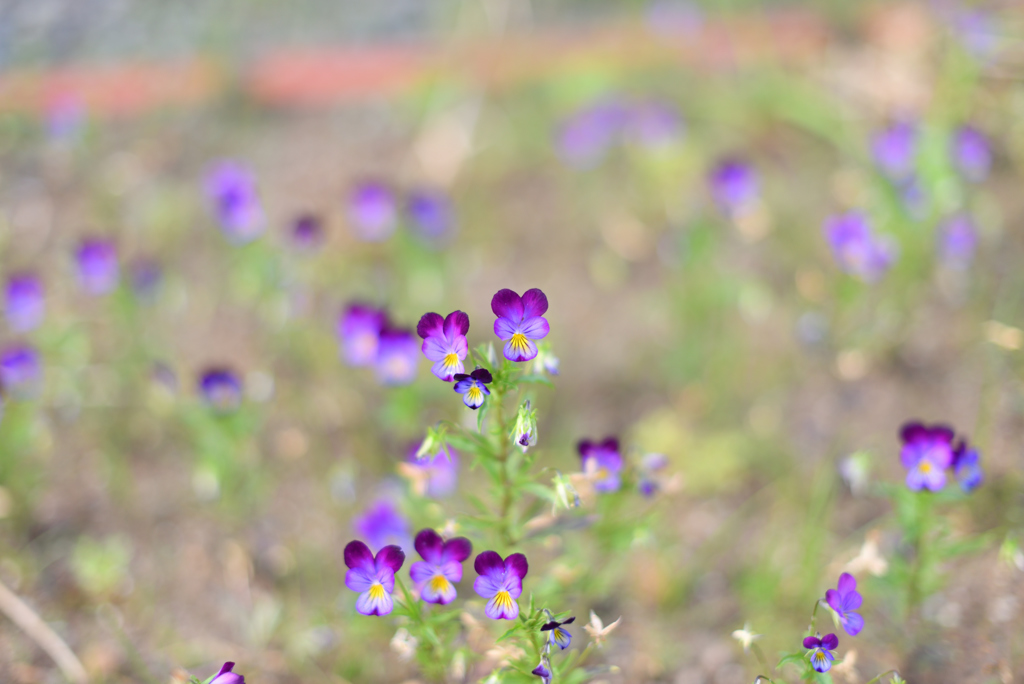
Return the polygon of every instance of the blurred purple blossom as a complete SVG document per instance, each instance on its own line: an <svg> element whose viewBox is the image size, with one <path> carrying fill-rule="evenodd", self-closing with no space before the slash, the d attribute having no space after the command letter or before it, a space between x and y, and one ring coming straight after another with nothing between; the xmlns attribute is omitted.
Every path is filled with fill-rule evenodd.
<svg viewBox="0 0 1024 684"><path fill-rule="evenodd" d="M242 382L238 375L232 370L225 368L209 368L200 375L198 385L199 395L210 407L219 412L230 412L235 410L240 406L242 399Z"/></svg>
<svg viewBox="0 0 1024 684"><path fill-rule="evenodd" d="M953 159L960 173L968 180L974 182L981 182L988 177L992 164L992 151L988 137L978 129L972 126L964 125L955 132L952 142L952 153Z"/></svg>
<svg viewBox="0 0 1024 684"><path fill-rule="evenodd" d="M954 473L963 491L969 493L979 487L984 482L984 474L980 462L980 453L975 449L970 447L963 439L957 445L954 451L954 458L953 465Z"/></svg>
<svg viewBox="0 0 1024 684"><path fill-rule="evenodd" d="M918 133L917 126L911 122L901 121L893 124L875 134L871 144L872 155L877 166L882 173L894 181L903 181L913 174L916 162Z"/></svg>
<svg viewBox="0 0 1024 684"><path fill-rule="evenodd" d="M51 140L59 142L73 142L81 138L88 120L88 111L81 98L74 94L66 93L49 100L45 109L45 122L47 135Z"/></svg>
<svg viewBox="0 0 1024 684"><path fill-rule="evenodd" d="M942 262L955 268L966 268L970 265L977 247L978 240L976 227L970 217L965 214L957 214L944 221L939 227L938 251Z"/></svg>
<svg viewBox="0 0 1024 684"><path fill-rule="evenodd" d="M99 238L87 238L81 242L76 252L77 273L80 286L86 293L97 296L107 294L114 290L117 286L119 281L119 267L116 247L112 241Z"/></svg>
<svg viewBox="0 0 1024 684"><path fill-rule="evenodd" d="M620 132L624 113L621 105L611 100L602 100L579 110L564 121L559 128L556 141L556 148L561 158L566 164L579 168L590 168L600 163Z"/></svg>
<svg viewBox="0 0 1024 684"><path fill-rule="evenodd" d="M156 295L162 279L163 273L159 262L150 258L139 258L132 261L129 267L130 280L132 289L139 299L148 302L152 301Z"/></svg>
<svg viewBox="0 0 1024 684"><path fill-rule="evenodd" d="M636 145L650 149L657 149L671 144L681 136L683 125L679 113L672 107L662 102L647 101L636 103L626 109L623 124L623 135L626 140Z"/></svg>
<svg viewBox="0 0 1024 684"><path fill-rule="evenodd" d="M290 241L292 246L301 252L313 252L322 247L325 241L325 232L321 219L313 214L305 213L295 218L291 225L290 232Z"/></svg>
<svg viewBox="0 0 1024 684"><path fill-rule="evenodd" d="M216 218L223 232L230 241L241 244L251 241L263 233L266 224L266 220L254 177L251 171L236 161L223 160L217 162L208 169L204 181L204 189Z"/></svg>
<svg viewBox="0 0 1024 684"><path fill-rule="evenodd" d="M377 500L367 508L364 512L353 520L353 528L358 536L365 539L371 547L379 548L389 544L395 544L401 547L409 546L411 541L409 534L409 524L407 520L389 499L383 498Z"/></svg>
<svg viewBox="0 0 1024 684"><path fill-rule="evenodd" d="M712 197L722 210L730 214L734 214L739 212L756 202L759 196L759 181L755 170L749 163L737 158L725 158L718 162L710 172L708 180Z"/></svg>
<svg viewBox="0 0 1024 684"><path fill-rule="evenodd" d="M646 24L652 32L668 36L684 35L689 36L699 32L703 28L704 20L704 14L701 8L697 3L686 0L656 0L648 5L645 14Z"/></svg>
<svg viewBox="0 0 1024 684"><path fill-rule="evenodd" d="M39 354L34 348L27 345L20 344L6 347L0 354L0 385L16 397L27 397L32 395L37 391L42 375L42 367Z"/></svg>
<svg viewBox="0 0 1024 684"><path fill-rule="evenodd" d="M347 306L338 319L337 330L343 358L349 365L358 367L373 365L377 361L380 336L386 324L386 312L361 303L352 303Z"/></svg>
<svg viewBox="0 0 1024 684"><path fill-rule="evenodd" d="M421 446L417 443L411 446L408 452L407 461L425 476L425 489L423 493L432 498L444 498L454 493L457 485L458 477L458 453L450 447L435 454L417 458L416 454Z"/></svg>
<svg viewBox="0 0 1024 684"><path fill-rule="evenodd" d="M870 283L878 280L889 268L895 260L894 250L887 242L874 234L866 215L858 211L852 211L844 214L832 216L824 223L824 231L836 261L842 270Z"/></svg>
<svg viewBox="0 0 1024 684"><path fill-rule="evenodd" d="M377 375L381 384L392 386L405 385L411 383L416 378L419 353L419 345L412 331L408 330L385 327L380 333L375 364Z"/></svg>
<svg viewBox="0 0 1024 684"><path fill-rule="evenodd" d="M862 595L856 591L856 580L850 573L843 573L838 580L838 589L829 589L826 593L826 602L838 616L840 624L849 636L855 636L863 629L864 623L863 617L854 611L858 610L862 604Z"/></svg>
<svg viewBox="0 0 1024 684"><path fill-rule="evenodd" d="M8 279L5 291L5 314L8 325L15 332L22 333L27 332L39 326L43 320L45 313L45 297L42 282L36 275L27 273L13 275Z"/></svg>
<svg viewBox="0 0 1024 684"><path fill-rule="evenodd" d="M581 458L581 466L584 473L592 477L593 486L596 491L605 493L618 491L621 485L620 475L623 465L623 460L619 450L619 443L616 437L608 437L601 442L593 442L589 440L583 440L578 443L577 449Z"/></svg>
<svg viewBox="0 0 1024 684"><path fill-rule="evenodd" d="M351 189L348 198L347 214L349 221L357 236L362 240L369 242L379 242L388 239L396 229L398 214L397 200L393 190L385 184L375 181L362 181Z"/></svg>
<svg viewBox="0 0 1024 684"><path fill-rule="evenodd" d="M423 237L431 241L440 240L450 235L455 230L455 215L450 199L444 194L438 191L421 189L411 191L407 199L406 208L412 226Z"/></svg>
<svg viewBox="0 0 1024 684"><path fill-rule="evenodd" d="M226 662L214 678L208 684L245 684L244 676L232 672L235 662Z"/></svg>
<svg viewBox="0 0 1024 684"><path fill-rule="evenodd" d="M906 484L911 491L927 490L937 491L943 488L946 482L946 470L953 464L954 456L953 446L954 432L950 427L943 425L926 426L919 422L910 422L901 427L900 436L903 443L900 455L902 464L907 469Z"/></svg>

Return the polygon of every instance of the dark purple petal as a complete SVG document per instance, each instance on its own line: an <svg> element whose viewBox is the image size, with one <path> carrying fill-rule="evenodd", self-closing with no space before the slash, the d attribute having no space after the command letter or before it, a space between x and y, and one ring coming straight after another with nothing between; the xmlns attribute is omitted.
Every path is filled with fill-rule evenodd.
<svg viewBox="0 0 1024 684"><path fill-rule="evenodd" d="M446 320L440 316L441 315L434 312L430 312L423 315L417 325L417 333L421 338L426 339L429 337L444 337L443 327Z"/></svg>
<svg viewBox="0 0 1024 684"><path fill-rule="evenodd" d="M952 444L955 436L955 432L953 428L945 424L936 424L927 429L928 436L933 439L946 442Z"/></svg>
<svg viewBox="0 0 1024 684"><path fill-rule="evenodd" d="M352 569L361 569L371 573L375 570L374 557L372 553L365 543L359 540L355 540L348 543L344 550L344 561L346 566Z"/></svg>
<svg viewBox="0 0 1024 684"><path fill-rule="evenodd" d="M450 313L444 320L443 329L444 334L447 339L452 340L458 335L466 335L470 326L469 318L467 314L459 310Z"/></svg>
<svg viewBox="0 0 1024 684"><path fill-rule="evenodd" d="M834 633L830 633L821 638L821 643L822 647L828 650L833 650L837 648L839 644L839 641L837 637Z"/></svg>
<svg viewBox="0 0 1024 684"><path fill-rule="evenodd" d="M212 368L204 372L199 378L199 391L202 398L213 408L218 411L227 412L238 408L242 400L242 383L238 375L229 369L225 368Z"/></svg>
<svg viewBox="0 0 1024 684"><path fill-rule="evenodd" d="M454 561L460 563L466 560L472 553L472 544L466 537L456 537L445 542L442 554L442 562Z"/></svg>
<svg viewBox="0 0 1024 684"><path fill-rule="evenodd" d="M400 547L393 545L388 545L381 549L377 554L375 560L375 564L378 570L384 568L389 568L392 572L397 573L401 568L405 560L405 554Z"/></svg>
<svg viewBox="0 0 1024 684"><path fill-rule="evenodd" d="M619 441L617 437L607 437L604 441L599 444L601 448L617 452L619 451Z"/></svg>
<svg viewBox="0 0 1024 684"><path fill-rule="evenodd" d="M528 572L528 563L524 554L520 553L516 553L506 557L504 564L506 569L517 576L521 579L525 578Z"/></svg>
<svg viewBox="0 0 1024 684"><path fill-rule="evenodd" d="M441 563L441 555L444 548L444 541L440 535L432 529L423 529L417 533L414 544L416 550L423 559L432 563L437 564Z"/></svg>
<svg viewBox="0 0 1024 684"><path fill-rule="evenodd" d="M922 423L918 421L913 421L904 424L900 429L900 437L902 442L906 443L916 441L926 436L927 435L927 431Z"/></svg>
<svg viewBox="0 0 1024 684"><path fill-rule="evenodd" d="M492 310L496 316L507 318L517 323L523 319L524 315L524 308L522 300L517 293L509 289L501 289L492 298L491 306Z"/></svg>
<svg viewBox="0 0 1024 684"><path fill-rule="evenodd" d="M473 371L470 375L473 379L485 384L491 383L493 380L492 376L488 370L483 368L480 368Z"/></svg>
<svg viewBox="0 0 1024 684"><path fill-rule="evenodd" d="M500 555L496 552L492 550L487 550L477 555L474 562L474 569L480 575L488 576L493 579L499 579L504 574L505 568L505 564Z"/></svg>
<svg viewBox="0 0 1024 684"><path fill-rule="evenodd" d="M521 300L524 311L523 318L529 318L542 316L548 309L548 301L545 294L539 289L534 288L527 291L522 295Z"/></svg>
<svg viewBox="0 0 1024 684"><path fill-rule="evenodd" d="M813 636L809 636L803 639L803 644L804 648L809 649L816 648L821 645L822 641L818 638Z"/></svg>
<svg viewBox="0 0 1024 684"><path fill-rule="evenodd" d="M551 621L544 624L540 629L540 631L548 631L558 627L561 623L555 621Z"/></svg>
<svg viewBox="0 0 1024 684"><path fill-rule="evenodd" d="M464 380L471 379L472 375L463 373L458 373L453 375L453 380L457 383Z"/></svg>
<svg viewBox="0 0 1024 684"><path fill-rule="evenodd" d="M585 439L579 441L577 445L578 453L582 456L588 455L590 451L594 448L595 444L589 440Z"/></svg>

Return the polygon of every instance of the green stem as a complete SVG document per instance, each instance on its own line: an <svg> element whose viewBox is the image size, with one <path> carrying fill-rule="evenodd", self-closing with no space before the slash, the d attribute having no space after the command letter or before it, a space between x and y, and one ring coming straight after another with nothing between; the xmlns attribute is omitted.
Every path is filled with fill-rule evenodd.
<svg viewBox="0 0 1024 684"><path fill-rule="evenodd" d="M512 533L511 516L513 504L513 485L509 465L509 458L511 445L509 438L510 427L506 422L503 402L505 393L498 391L493 391L492 396L495 406L498 434L496 435L498 444L496 451L498 457L500 468L501 501L499 510L500 530L505 545L513 545L516 540Z"/></svg>
<svg viewBox="0 0 1024 684"><path fill-rule="evenodd" d="M926 492L918 492L915 497L915 528L913 532L913 539L914 557L908 584L908 615L914 616L922 598L921 581L925 566L925 558L927 551L927 535L932 505L931 495Z"/></svg>
<svg viewBox="0 0 1024 684"><path fill-rule="evenodd" d="M866 684L874 684L879 681L884 677L891 674L899 674L897 669L892 669L882 673L867 682Z"/></svg>
<svg viewBox="0 0 1024 684"><path fill-rule="evenodd" d="M414 598L400 577L396 575L395 580L402 593L403 598L400 602L402 609L412 622L419 637L425 641L430 650L430 658L428 662L432 664L431 669L436 670L435 679L439 682L443 682L445 678L445 665L447 659L444 647L435 630L424 619L421 603ZM432 676L426 672L427 676Z"/></svg>
<svg viewBox="0 0 1024 684"><path fill-rule="evenodd" d="M751 649L754 653L759 663L764 670L768 672L774 672L773 668L768 663L762 649L755 643L751 643ZM762 677L764 678L771 682L771 679L767 677Z"/></svg>
<svg viewBox="0 0 1024 684"><path fill-rule="evenodd" d="M818 599L815 604L814 608L812 612L811 622L808 628L808 636L813 636L817 634L816 621L817 617L818 609L821 604L822 600Z"/></svg>

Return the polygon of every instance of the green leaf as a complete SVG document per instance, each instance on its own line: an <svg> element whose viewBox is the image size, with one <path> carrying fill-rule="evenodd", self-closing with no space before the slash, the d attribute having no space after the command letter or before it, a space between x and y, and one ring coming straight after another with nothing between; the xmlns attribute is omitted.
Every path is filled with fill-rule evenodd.
<svg viewBox="0 0 1024 684"><path fill-rule="evenodd" d="M509 629L499 637L496 641L496 643L499 643L514 635L514 634L521 628L517 625Z"/></svg>
<svg viewBox="0 0 1024 684"><path fill-rule="evenodd" d="M531 375L524 375L519 378L519 382L524 383L542 384L552 388L556 385L546 376L533 374Z"/></svg>

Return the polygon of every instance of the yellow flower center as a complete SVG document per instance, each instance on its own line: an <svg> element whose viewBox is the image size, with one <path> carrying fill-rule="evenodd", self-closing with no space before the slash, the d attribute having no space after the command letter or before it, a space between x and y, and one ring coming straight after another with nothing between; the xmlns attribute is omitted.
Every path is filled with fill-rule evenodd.
<svg viewBox="0 0 1024 684"><path fill-rule="evenodd" d="M494 598L495 606L504 612L507 613L513 609L513 601L508 591L499 591Z"/></svg>
<svg viewBox="0 0 1024 684"><path fill-rule="evenodd" d="M444 358L444 365L446 369L454 368L458 365L459 361L458 354L454 353L448 353Z"/></svg>
<svg viewBox="0 0 1024 684"><path fill-rule="evenodd" d="M924 460L919 463L919 468L922 473L927 474L934 468L930 461Z"/></svg>
<svg viewBox="0 0 1024 684"><path fill-rule="evenodd" d="M385 596L386 592L382 584L378 583L374 583L368 590L371 600L376 601L382 600Z"/></svg>
<svg viewBox="0 0 1024 684"><path fill-rule="evenodd" d="M467 391L467 395L471 401L476 402L482 398L482 392L479 387L474 385Z"/></svg>
<svg viewBox="0 0 1024 684"><path fill-rule="evenodd" d="M433 592L438 593L442 593L448 590L450 586L449 580L443 575L438 574L434 576L430 581L430 587Z"/></svg>
<svg viewBox="0 0 1024 684"><path fill-rule="evenodd" d="M510 343L514 352L521 354L527 353L529 349L528 341L525 335L521 333L515 333L512 337Z"/></svg>

